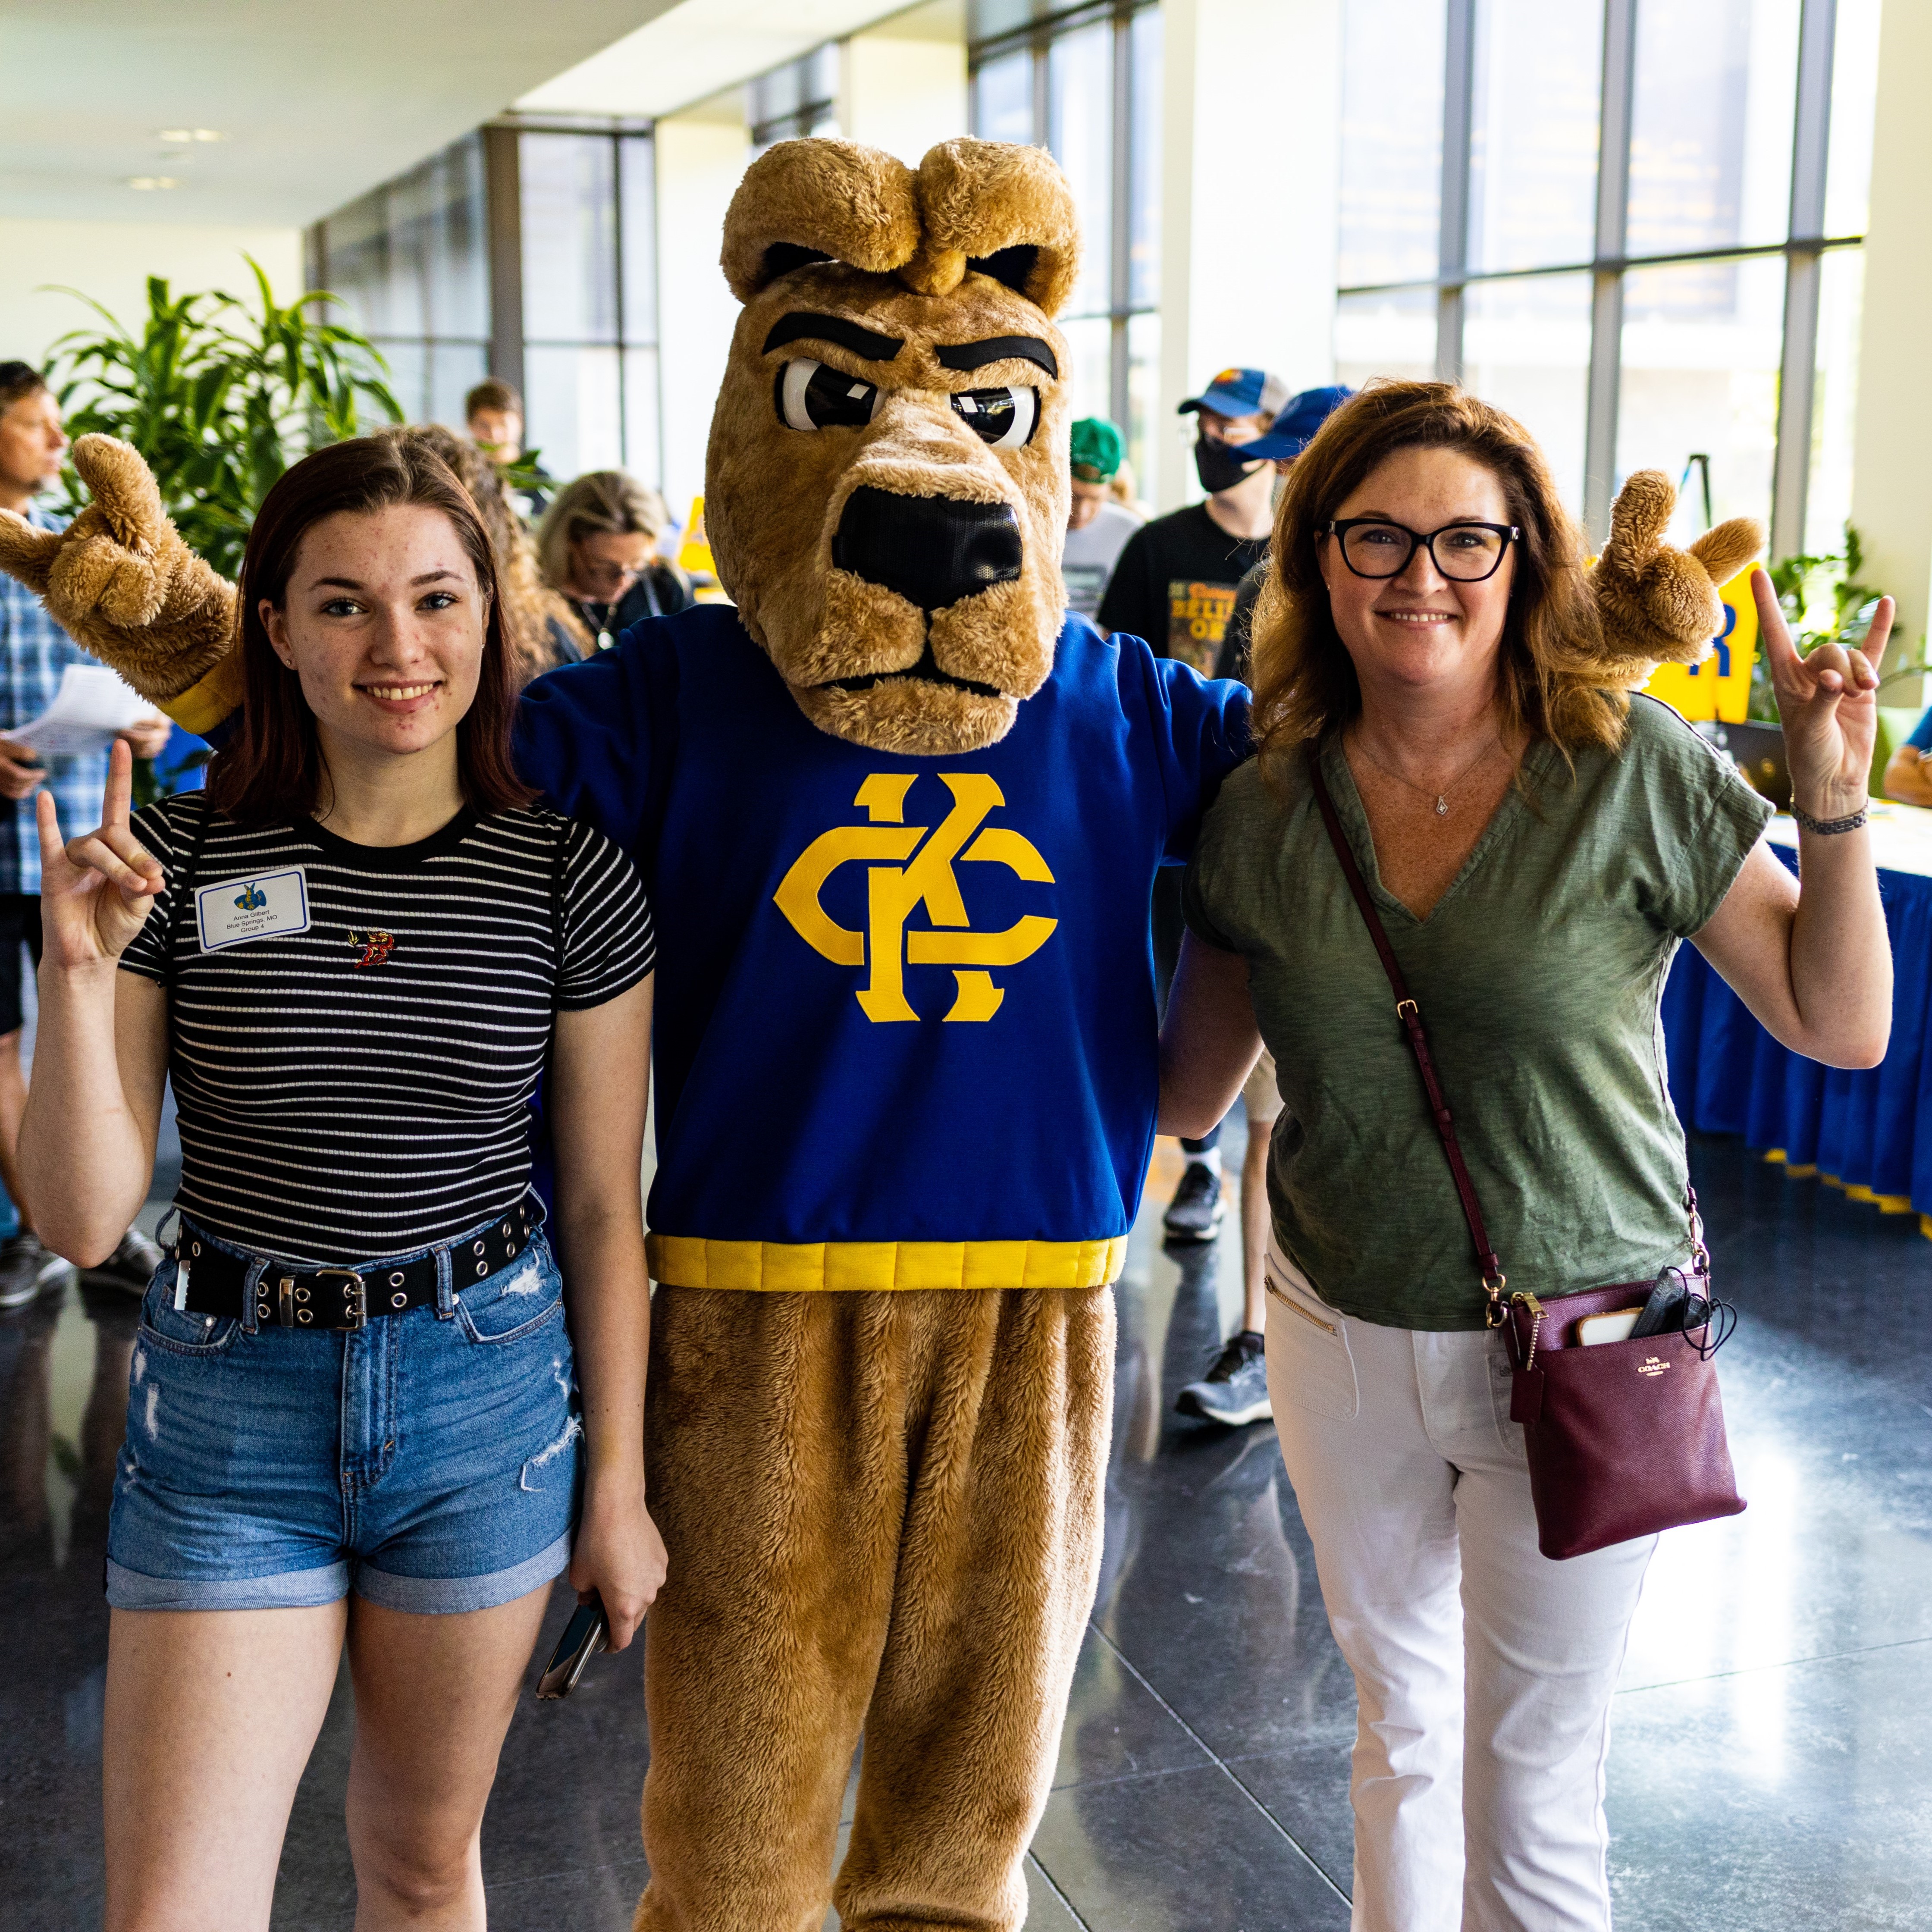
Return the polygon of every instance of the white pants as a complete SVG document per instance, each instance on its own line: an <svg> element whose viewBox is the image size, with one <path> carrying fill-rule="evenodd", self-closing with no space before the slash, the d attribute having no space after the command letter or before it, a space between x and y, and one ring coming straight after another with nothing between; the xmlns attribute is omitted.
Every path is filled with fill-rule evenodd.
<svg viewBox="0 0 1932 1932"><path fill-rule="evenodd" d="M1403 1330L1344 1318L1273 1246L1268 1253L1268 1378L1283 1458L1313 1547L1330 1628L1357 1682L1359 1724L1351 1777L1355 1830L1353 1932L1605 1932L1610 1922L1603 1793L1610 1702L1654 1538L1558 1562L1539 1553L1522 1432L1508 1418L1510 1372L1500 1334Z"/></svg>

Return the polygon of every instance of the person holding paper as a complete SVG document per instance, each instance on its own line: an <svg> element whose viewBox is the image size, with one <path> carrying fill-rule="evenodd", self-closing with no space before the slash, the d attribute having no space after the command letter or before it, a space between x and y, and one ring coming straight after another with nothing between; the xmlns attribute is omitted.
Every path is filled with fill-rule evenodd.
<svg viewBox="0 0 1932 1932"><path fill-rule="evenodd" d="M33 796L44 784L68 823L89 822L105 786L106 748L80 755L54 756L0 736L0 1180L20 1212L19 1231L0 1245L0 1310L26 1305L68 1268L40 1243L18 1181L17 1142L26 1093L20 1052L24 1015L20 949L24 941L38 965L40 954L40 862ZM0 362L0 505L42 528L60 528L62 521L33 502L58 482L68 442L58 404L39 373L22 362ZM50 710L68 667L102 669L56 626L38 598L10 578L0 577L0 733L29 724ZM160 1256L143 1235L132 1228L97 1274L136 1293L144 1292ZM161 714L144 706L140 718L116 732L140 758L153 758L166 745L171 727Z"/></svg>

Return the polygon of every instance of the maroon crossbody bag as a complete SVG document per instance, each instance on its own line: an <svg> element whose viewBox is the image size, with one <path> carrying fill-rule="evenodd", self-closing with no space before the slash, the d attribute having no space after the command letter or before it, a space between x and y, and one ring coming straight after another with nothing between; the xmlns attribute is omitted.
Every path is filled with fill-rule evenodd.
<svg viewBox="0 0 1932 1932"><path fill-rule="evenodd" d="M1471 1234L1485 1298L1485 1325L1504 1330L1513 1369L1511 1418L1523 1425L1540 1549L1546 1558L1565 1558L1671 1528L1742 1512L1725 1430L1709 1326L1592 1346L1580 1344L1576 1328L1586 1318L1642 1306L1655 1284L1629 1282L1566 1295L1548 1306L1525 1291L1505 1295L1506 1278L1492 1245L1429 1047L1424 1024L1338 818L1312 746L1308 762L1315 796L1325 829L1392 989ZM1688 1198L1694 1285L1708 1299L1709 1262L1693 1192Z"/></svg>

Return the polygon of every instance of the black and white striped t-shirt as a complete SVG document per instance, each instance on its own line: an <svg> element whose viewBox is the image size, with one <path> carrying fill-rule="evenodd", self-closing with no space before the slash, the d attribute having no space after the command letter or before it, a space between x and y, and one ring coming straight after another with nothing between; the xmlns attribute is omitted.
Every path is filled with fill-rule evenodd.
<svg viewBox="0 0 1932 1932"><path fill-rule="evenodd" d="M280 1258L327 1263L380 1259L444 1240L500 1214L522 1197L530 1173L526 1103L543 1066L556 1010L591 1008L626 992L652 970L655 946L644 888L627 856L596 831L540 808L461 814L428 841L393 849L354 845L308 820L248 830L217 814L208 824L193 880L218 939L232 905L305 904L308 926L205 950L195 904L177 905L177 890L206 808L205 794L182 794L134 814L134 833L164 866L169 883L120 964L172 986L170 1062L184 1160L178 1205L218 1236Z"/></svg>

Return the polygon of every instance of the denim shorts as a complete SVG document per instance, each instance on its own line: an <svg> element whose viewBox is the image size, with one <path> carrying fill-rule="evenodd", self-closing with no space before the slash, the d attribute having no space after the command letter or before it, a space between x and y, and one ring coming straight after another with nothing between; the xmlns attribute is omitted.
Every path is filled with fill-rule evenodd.
<svg viewBox="0 0 1932 1932"><path fill-rule="evenodd" d="M175 1259L166 1258L146 1292L132 1364L126 1433L116 1472L108 1540L107 1600L116 1609L182 1610L313 1606L356 1594L396 1611L448 1614L502 1605L547 1583L567 1565L580 1487L581 1420L559 1273L542 1234L496 1274L442 1300L371 1320L359 1331L262 1328L174 1309ZM388 1267L433 1251L420 1250L364 1264ZM244 1253L196 1228L196 1239Z"/></svg>

